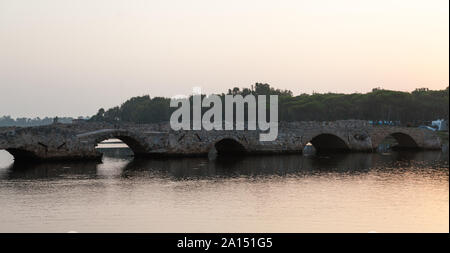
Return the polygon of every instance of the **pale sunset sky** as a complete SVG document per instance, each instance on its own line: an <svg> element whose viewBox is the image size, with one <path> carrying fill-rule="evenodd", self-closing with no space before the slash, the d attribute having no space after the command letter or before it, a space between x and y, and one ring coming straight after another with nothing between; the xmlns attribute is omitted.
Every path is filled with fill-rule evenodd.
<svg viewBox="0 0 450 253"><path fill-rule="evenodd" d="M260 0L141 0L0 0L0 114L14 117L59 116L91 116L102 106L106 109L120 104L130 97L148 94L152 96L170 96L191 93L194 86L200 86L205 93L221 93L234 86L248 87L256 82L264 82L281 89L290 89L296 94L318 92L367 92L376 87L406 91L421 87L444 90L449 84L449 0L274 0L270 1Z"/></svg>

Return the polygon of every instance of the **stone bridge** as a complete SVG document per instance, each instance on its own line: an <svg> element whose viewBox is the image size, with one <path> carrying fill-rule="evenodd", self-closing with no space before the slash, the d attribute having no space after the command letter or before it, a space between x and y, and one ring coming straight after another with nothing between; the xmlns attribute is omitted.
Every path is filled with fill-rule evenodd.
<svg viewBox="0 0 450 253"><path fill-rule="evenodd" d="M207 156L210 151L215 149L219 155L224 154L240 155L245 154L267 154L300 153L309 142L319 151L336 151L369 152L376 150L378 146L386 137L391 136L397 140L399 148L434 149L441 149L440 139L430 130L406 127L380 126L369 125L367 121L351 120L328 122L280 122L276 141L264 142L259 141L259 131L237 130L229 131L224 130L172 131L167 123L155 124L123 124L91 123L85 122L70 124L54 124L45 126L21 128L17 127L0 128L0 149L4 149L11 153L16 160L35 159L41 160L76 159L101 159L102 153L96 149L97 144L107 139L116 138L121 140L131 148L135 156Z"/></svg>

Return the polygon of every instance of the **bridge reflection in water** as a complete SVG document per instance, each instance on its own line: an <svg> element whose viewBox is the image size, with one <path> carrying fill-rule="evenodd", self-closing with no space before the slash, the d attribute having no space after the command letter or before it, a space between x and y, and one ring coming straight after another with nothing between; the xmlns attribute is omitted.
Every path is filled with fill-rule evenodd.
<svg viewBox="0 0 450 253"><path fill-rule="evenodd" d="M15 163L6 151L0 151L0 161L8 161L0 166L0 232L65 232L73 230L81 232L369 232L448 232L448 153L438 151L416 152L407 151L384 153L351 153L326 155L320 154L305 156L298 154L263 156L239 156L231 158L219 155L215 158L135 159L129 156L130 150L121 148L104 150L102 162Z"/></svg>
<svg viewBox="0 0 450 253"><path fill-rule="evenodd" d="M144 177L156 177L176 179L191 179L250 176L301 176L328 173L343 173L354 174L367 173L373 170L384 170L389 171L407 165L413 160L415 165L422 165L428 168L438 161L448 161L448 152L434 151L394 151L387 153L353 153L319 154L306 156L297 154L264 156L234 156L231 160L229 156L219 156L212 158L175 158L137 159L132 157L132 151L127 148L99 148L104 155L102 162L87 161L38 163L18 162L13 163L0 170L0 178L7 179L38 179L61 178L106 178L111 177L115 178Z"/></svg>

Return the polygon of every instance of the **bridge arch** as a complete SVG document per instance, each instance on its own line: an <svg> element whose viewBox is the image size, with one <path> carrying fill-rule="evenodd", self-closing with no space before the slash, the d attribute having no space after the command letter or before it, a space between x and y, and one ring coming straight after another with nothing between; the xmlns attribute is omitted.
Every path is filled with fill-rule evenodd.
<svg viewBox="0 0 450 253"><path fill-rule="evenodd" d="M8 148L4 150L6 151L13 156L14 160L34 160L38 158L38 156L33 152L25 149L17 148Z"/></svg>
<svg viewBox="0 0 450 253"><path fill-rule="evenodd" d="M100 134L96 134L92 137L94 137L94 141L93 142L95 146L102 142L103 141L110 139L118 139L122 141L124 143L133 151L135 157L136 156L141 156L145 154L146 154L147 150L146 148L145 141L140 139L139 137L127 131L112 131L110 132L105 132Z"/></svg>
<svg viewBox="0 0 450 253"><path fill-rule="evenodd" d="M397 143L397 145L393 146L393 148L402 149L415 149L419 148L419 146L416 140L410 135L406 133L400 132L393 132L388 134L377 143L377 147L385 140L389 137L390 137L394 138Z"/></svg>
<svg viewBox="0 0 450 253"><path fill-rule="evenodd" d="M240 141L235 138L231 137L226 137L215 141L214 146L216 150L218 155L242 155L248 152L246 148Z"/></svg>
<svg viewBox="0 0 450 253"><path fill-rule="evenodd" d="M350 149L349 145L348 145L344 139L339 136L335 134L329 133L321 133L317 135L316 135L309 140L309 144L310 142L318 152L341 151L339 152L349 151Z"/></svg>

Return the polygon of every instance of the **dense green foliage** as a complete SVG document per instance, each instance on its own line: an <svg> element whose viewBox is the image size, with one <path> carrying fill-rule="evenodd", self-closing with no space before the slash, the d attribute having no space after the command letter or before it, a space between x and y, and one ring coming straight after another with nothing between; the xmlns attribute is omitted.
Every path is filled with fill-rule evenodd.
<svg viewBox="0 0 450 253"><path fill-rule="evenodd" d="M248 94L261 95L279 95L279 121L326 120L355 119L399 121L403 123L419 124L440 118L447 119L449 114L449 91L448 87L444 90L429 90L425 88L417 89L411 93L387 90L377 88L366 94L355 93L351 94L328 93L324 94L317 93L294 96L291 91L274 89L267 84L258 83L250 88L241 89L237 88L229 89L227 94L240 94L244 96ZM169 108L170 98L142 96L131 98L119 107L115 107L108 110L101 109L90 119L95 121L152 123L170 120L171 113L177 108ZM225 94L221 94L222 100ZM203 111L209 109L204 107Z"/></svg>

